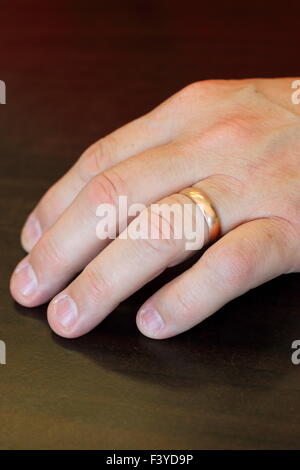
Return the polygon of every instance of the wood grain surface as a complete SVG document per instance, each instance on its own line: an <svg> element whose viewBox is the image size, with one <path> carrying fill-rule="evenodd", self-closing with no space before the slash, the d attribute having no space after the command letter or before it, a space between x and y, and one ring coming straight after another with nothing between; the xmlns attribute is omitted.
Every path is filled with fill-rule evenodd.
<svg viewBox="0 0 300 470"><path fill-rule="evenodd" d="M144 113L190 82L210 78L225 78L299 76L299 3L289 5L264 2L225 2L129 1L13 1L1 1L0 58L0 78L7 84L7 104L0 106L0 217L1 249L0 278L0 338L7 344L7 365L0 365L0 449L203 449L300 448L300 367L291 364L291 343L300 337L300 304L299 275L283 276L232 302L202 324L179 337L158 342L143 337L135 328L135 314L140 304L157 288L180 269L170 270L125 302L93 332L76 340L61 339L51 332L46 321L46 305L31 310L18 306L9 296L8 285L11 270L24 255L19 242L19 233L26 216L42 194L75 160L90 143L117 127Z"/></svg>

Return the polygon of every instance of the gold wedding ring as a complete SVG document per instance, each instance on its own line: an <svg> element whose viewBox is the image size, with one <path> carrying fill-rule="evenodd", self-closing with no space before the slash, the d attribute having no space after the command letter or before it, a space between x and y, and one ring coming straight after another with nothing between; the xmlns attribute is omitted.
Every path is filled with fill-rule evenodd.
<svg viewBox="0 0 300 470"><path fill-rule="evenodd" d="M208 227L209 236L209 242L214 241L218 236L220 232L220 221L210 199L208 197L204 192L194 187L188 187L180 191L180 193L186 196L196 204L200 209L203 215Z"/></svg>

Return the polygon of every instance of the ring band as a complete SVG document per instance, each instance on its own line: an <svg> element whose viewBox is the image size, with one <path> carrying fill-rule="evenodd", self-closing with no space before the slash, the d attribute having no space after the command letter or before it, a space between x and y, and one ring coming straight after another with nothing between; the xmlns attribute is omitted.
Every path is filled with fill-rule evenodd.
<svg viewBox="0 0 300 470"><path fill-rule="evenodd" d="M178 193L186 196L196 204L200 209L203 214L205 220L207 224L209 233L209 242L214 241L218 236L220 232L220 221L218 216L208 196L202 191L194 187L187 187Z"/></svg>

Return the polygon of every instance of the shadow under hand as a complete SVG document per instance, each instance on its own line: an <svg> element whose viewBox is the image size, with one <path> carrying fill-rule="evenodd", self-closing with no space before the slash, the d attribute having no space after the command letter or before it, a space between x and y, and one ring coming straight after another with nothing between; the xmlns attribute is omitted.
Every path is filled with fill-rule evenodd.
<svg viewBox="0 0 300 470"><path fill-rule="evenodd" d="M137 380L153 382L165 387L189 388L205 386L206 382L213 383L248 384L254 378L257 383L267 375L270 382L278 380L286 372L289 362L291 342L296 331L300 331L300 322L296 294L299 275L283 276L264 285L231 302L215 314L193 329L176 337L165 340L152 340L143 336L136 328L135 317L139 306L159 288L195 262L194 258L186 263L168 270L124 302L94 330L81 338L70 340L59 337L53 333L53 339L59 346L86 355L101 367L133 378ZM285 314L286 298L289 298L289 316Z"/></svg>

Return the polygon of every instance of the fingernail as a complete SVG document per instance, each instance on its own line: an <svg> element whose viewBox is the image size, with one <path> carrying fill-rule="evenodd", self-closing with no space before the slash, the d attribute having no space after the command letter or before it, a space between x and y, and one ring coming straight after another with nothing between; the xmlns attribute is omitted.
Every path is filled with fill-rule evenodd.
<svg viewBox="0 0 300 470"><path fill-rule="evenodd" d="M24 240L24 244L31 248L35 245L40 238L41 238L42 232L39 220L38 219L34 214L31 214L28 218L23 228L22 235L22 239Z"/></svg>
<svg viewBox="0 0 300 470"><path fill-rule="evenodd" d="M164 327L164 322L161 316L157 310L152 307L148 306L141 308L139 315L142 328L146 331L150 333L155 334Z"/></svg>
<svg viewBox="0 0 300 470"><path fill-rule="evenodd" d="M76 322L78 317L78 313L76 304L72 298L68 295L64 295L59 297L52 302L53 308L53 314L55 315L56 319L65 330L69 330L74 326Z"/></svg>
<svg viewBox="0 0 300 470"><path fill-rule="evenodd" d="M20 292L24 296L29 296L33 294L37 291L38 285L37 278L35 273L31 265L27 262L22 263L16 268L15 273L14 286L16 290Z"/></svg>

